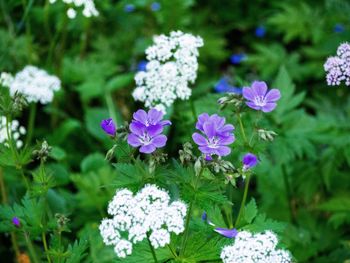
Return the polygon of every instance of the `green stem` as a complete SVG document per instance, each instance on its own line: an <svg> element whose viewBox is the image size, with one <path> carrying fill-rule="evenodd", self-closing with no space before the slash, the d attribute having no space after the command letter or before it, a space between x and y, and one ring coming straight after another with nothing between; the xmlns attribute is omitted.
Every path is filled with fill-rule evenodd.
<svg viewBox="0 0 350 263"><path fill-rule="evenodd" d="M172 249L171 245L167 244L169 245L167 245L169 249L174 257L175 260L177 257L177 255L173 248Z"/></svg>
<svg viewBox="0 0 350 263"><path fill-rule="evenodd" d="M195 107L194 101L192 97L190 97L190 101L191 109L194 121L195 123L197 120L197 113Z"/></svg>
<svg viewBox="0 0 350 263"><path fill-rule="evenodd" d="M241 118L239 111L237 114L237 118L239 123L241 132L244 142L248 147L249 145L245 132Z"/></svg>
<svg viewBox="0 0 350 263"><path fill-rule="evenodd" d="M159 263L158 262L155 251L153 247L149 238L149 234L147 232L147 238L150 249L155 263Z"/></svg>
<svg viewBox="0 0 350 263"><path fill-rule="evenodd" d="M244 192L240 208L235 224L235 228L237 228L238 227L245 208L245 204L246 202L248 192L250 180L250 173L248 172L246 176L246 180L245 185Z"/></svg>
<svg viewBox="0 0 350 263"><path fill-rule="evenodd" d="M24 234L27 245L30 254L33 262L35 263L39 263L37 256L32 243L30 239L29 238L28 234L25 231Z"/></svg>
<svg viewBox="0 0 350 263"><path fill-rule="evenodd" d="M10 15L8 14L7 10L7 6L5 4L4 0L0 0L1 8L4 18L5 21L7 25L8 29L10 33L10 34L14 36L15 35L14 24L12 20Z"/></svg>
<svg viewBox="0 0 350 263"><path fill-rule="evenodd" d="M48 37L50 44L52 40L52 34L50 29L49 18L49 10L50 4L49 0L47 0L45 1L44 12L44 22L46 33Z"/></svg>
<svg viewBox="0 0 350 263"><path fill-rule="evenodd" d="M32 103L30 106L30 110L28 122L28 129L26 141L26 147L28 147L30 145L33 135L34 126L35 122L36 113L37 109L36 107L36 103Z"/></svg>
<svg viewBox="0 0 350 263"><path fill-rule="evenodd" d="M105 94L105 98L106 102L110 117L112 118L116 126L117 126L117 119L116 112L114 106L112 97L110 92L106 91Z"/></svg>
<svg viewBox="0 0 350 263"><path fill-rule="evenodd" d="M51 263L51 260L49 254L47 243L45 232L42 232L42 239L44 247L45 252L47 257L48 263Z"/></svg>
<svg viewBox="0 0 350 263"><path fill-rule="evenodd" d="M292 204L293 196L292 198L292 193L290 185L288 178L288 177L285 165L283 163L282 168L282 170L283 178L285 186L286 192L286 197L290 212L290 218L292 223L295 223L296 221L294 210Z"/></svg>
<svg viewBox="0 0 350 263"><path fill-rule="evenodd" d="M193 211L193 207L196 201L196 196L198 188L199 179L203 171L203 169L201 169L198 175L196 178L194 186L194 198L192 198L192 199L189 206L188 213L186 219L185 226L185 230L182 241L180 255L181 256L184 254L188 238L189 232L189 225L190 221Z"/></svg>
<svg viewBox="0 0 350 263"><path fill-rule="evenodd" d="M13 144L12 134L11 134L9 126L9 119L10 119L7 115L6 120L6 129L8 140L9 145L11 150L14 163L15 163L16 169L20 170L20 171L22 178L23 179L27 189L29 192L29 184L24 174L23 168L21 164L19 162L19 156L17 151Z"/></svg>
<svg viewBox="0 0 350 263"><path fill-rule="evenodd" d="M0 169L0 188L2 199L2 204L7 204L8 201L7 196L6 190L5 183L3 175L3 172L1 168ZM16 236L14 232L11 232L11 239L12 247L15 253L16 257L16 260L17 262L20 255L19 247L18 246Z"/></svg>

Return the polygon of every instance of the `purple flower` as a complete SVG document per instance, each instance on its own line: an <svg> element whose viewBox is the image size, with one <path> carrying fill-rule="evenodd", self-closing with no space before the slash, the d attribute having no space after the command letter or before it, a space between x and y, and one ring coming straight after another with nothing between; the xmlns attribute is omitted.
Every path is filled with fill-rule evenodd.
<svg viewBox="0 0 350 263"><path fill-rule="evenodd" d="M263 26L258 26L257 28L256 26L255 32L255 36L259 38L263 38L265 36L266 32L266 28Z"/></svg>
<svg viewBox="0 0 350 263"><path fill-rule="evenodd" d="M221 117L216 114L209 116L206 112L198 116L198 120L196 124L196 127L202 134L196 132L191 136L196 144L199 145L199 149L203 154L207 155L212 155L225 156L231 153L231 149L227 146L234 142L235 138L233 134L234 126L230 124L225 124L225 118Z"/></svg>
<svg viewBox="0 0 350 263"><path fill-rule="evenodd" d="M116 133L116 126L112 118L107 119L103 120L102 120L101 124L101 128L109 135L113 136L114 137Z"/></svg>
<svg viewBox="0 0 350 263"><path fill-rule="evenodd" d="M159 2L153 2L151 5L151 10L155 12L160 10L161 6Z"/></svg>
<svg viewBox="0 0 350 263"><path fill-rule="evenodd" d="M239 54L235 54L231 55L230 60L232 64L239 64L247 58L246 54L242 53L237 53Z"/></svg>
<svg viewBox="0 0 350 263"><path fill-rule="evenodd" d="M228 238L232 238L236 237L236 236L238 233L237 229L233 228L232 229L220 228L215 228L214 231Z"/></svg>
<svg viewBox="0 0 350 263"><path fill-rule="evenodd" d="M138 63L137 68L137 70L140 71L146 71L146 67L148 63L146 60L142 60Z"/></svg>
<svg viewBox="0 0 350 263"><path fill-rule="evenodd" d="M12 220L13 225L17 226L15 227L20 227L20 221L18 217L13 217Z"/></svg>
<svg viewBox="0 0 350 263"><path fill-rule="evenodd" d="M337 33L343 33L345 30L345 28L343 24L338 23L338 24L335 25L333 29L334 32Z"/></svg>
<svg viewBox="0 0 350 263"><path fill-rule="evenodd" d="M255 155L251 153L248 153L244 155L243 158L242 163L243 161L243 170L247 170L257 165L258 163L258 159Z"/></svg>
<svg viewBox="0 0 350 263"><path fill-rule="evenodd" d="M140 147L139 151L143 153L152 153L158 148L164 147L168 138L165 135L161 134L163 132L164 126L172 124L169 120L162 120L163 116L162 112L155 109L151 109L147 114L144 110L139 110L133 114L133 119L129 126L131 132L128 136L127 140L129 145L133 147Z"/></svg>
<svg viewBox="0 0 350 263"><path fill-rule="evenodd" d="M130 13L134 11L135 10L135 6L132 4L128 4L124 6L124 10L126 13Z"/></svg>
<svg viewBox="0 0 350 263"><path fill-rule="evenodd" d="M202 217L202 221L203 221L212 226L214 226L216 225L209 220L206 212L203 212L201 219Z"/></svg>
<svg viewBox="0 0 350 263"><path fill-rule="evenodd" d="M276 105L277 106L276 102L280 99L281 95L279 90L277 89L271 89L269 92L267 86L265 82L261 81L257 81L253 82L251 87L244 87L243 90L243 97L248 100L246 103L250 108L257 110L261 110L264 112L270 112L275 109Z"/></svg>
<svg viewBox="0 0 350 263"><path fill-rule="evenodd" d="M214 88L217 93L229 93L242 94L242 89L237 87L235 87L229 84L228 79L225 77L223 77L216 83Z"/></svg>

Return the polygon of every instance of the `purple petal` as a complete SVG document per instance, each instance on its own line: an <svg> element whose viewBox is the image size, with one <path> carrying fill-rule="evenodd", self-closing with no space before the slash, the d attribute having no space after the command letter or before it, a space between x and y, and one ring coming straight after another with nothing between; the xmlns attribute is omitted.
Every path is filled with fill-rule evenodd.
<svg viewBox="0 0 350 263"><path fill-rule="evenodd" d="M159 122L159 120L160 122L163 116L163 113L162 112L155 109L151 109L150 111L149 109L148 116L148 120L151 124L155 124Z"/></svg>
<svg viewBox="0 0 350 263"><path fill-rule="evenodd" d="M164 120L159 123L163 126L171 125L172 124L171 121L168 120Z"/></svg>
<svg viewBox="0 0 350 263"><path fill-rule="evenodd" d="M142 153L148 153L146 154L154 152L156 149L155 145L151 144L147 144L149 145L145 145L141 147L140 147L139 151Z"/></svg>
<svg viewBox="0 0 350 263"><path fill-rule="evenodd" d="M216 150L210 147L206 146L200 146L199 149L202 153L207 154L216 154Z"/></svg>
<svg viewBox="0 0 350 263"><path fill-rule="evenodd" d="M232 238L237 237L235 236L239 233L238 232L235 228L231 229L221 228L215 228L214 231L228 238Z"/></svg>
<svg viewBox="0 0 350 263"><path fill-rule="evenodd" d="M210 116L209 120L210 122L214 122L216 124L216 128L220 128L224 125L225 121L225 118L223 117L218 116L217 114L212 114L214 115Z"/></svg>
<svg viewBox="0 0 350 263"><path fill-rule="evenodd" d="M277 105L276 103L272 102L270 103L266 103L266 105L262 106L262 111L265 112L270 112L275 109L275 108Z"/></svg>
<svg viewBox="0 0 350 263"><path fill-rule="evenodd" d="M244 98L251 101L254 101L256 95L255 91L251 88L247 87L243 87L243 89L242 93Z"/></svg>
<svg viewBox="0 0 350 263"><path fill-rule="evenodd" d="M18 217L13 217L12 220L13 225L17 226L15 227L20 227L20 221Z"/></svg>
<svg viewBox="0 0 350 263"><path fill-rule="evenodd" d="M261 106L257 106L254 102L246 102L246 105L251 108L256 110L260 110L261 108Z"/></svg>
<svg viewBox="0 0 350 263"><path fill-rule="evenodd" d="M233 136L223 137L219 137L219 144L222 145L228 145L234 142L235 141L235 137L232 135Z"/></svg>
<svg viewBox="0 0 350 263"><path fill-rule="evenodd" d="M229 147L225 146L221 146L217 148L216 149L216 154L220 156L226 156L230 154L231 153L231 149Z"/></svg>
<svg viewBox="0 0 350 263"><path fill-rule="evenodd" d="M208 144L207 140L203 137L205 136L203 136L198 133L194 133L192 136L193 141L198 145L200 146L204 146Z"/></svg>
<svg viewBox="0 0 350 263"><path fill-rule="evenodd" d="M146 126L142 123L138 121L132 121L129 126L130 131L135 134L141 136L145 132L146 128Z"/></svg>
<svg viewBox="0 0 350 263"><path fill-rule="evenodd" d="M258 96L265 96L266 93L268 88L265 82L263 81L254 81L252 84L252 88Z"/></svg>
<svg viewBox="0 0 350 263"><path fill-rule="evenodd" d="M158 148L164 147L166 143L167 139L168 138L164 135L158 135L152 139L151 143L155 145Z"/></svg>
<svg viewBox="0 0 350 263"><path fill-rule="evenodd" d="M234 126L230 124L226 124L228 125L225 125L219 130L220 134L225 133L230 133L234 131Z"/></svg>
<svg viewBox="0 0 350 263"><path fill-rule="evenodd" d="M138 121L145 125L147 124L147 113L143 110L141 109L137 111L133 114L133 118Z"/></svg>
<svg viewBox="0 0 350 263"><path fill-rule="evenodd" d="M143 144L140 141L139 137L132 133L130 135L129 133L127 140L128 144L134 147L137 147Z"/></svg>
<svg viewBox="0 0 350 263"><path fill-rule="evenodd" d="M162 133L163 129L163 126L161 124L157 124L155 125L151 125L146 128L147 131L150 136L153 137L161 133Z"/></svg>
<svg viewBox="0 0 350 263"><path fill-rule="evenodd" d="M198 116L198 120L196 124L196 129L203 131L203 126L204 122L206 122L209 118L209 117L208 113L203 113Z"/></svg>
<svg viewBox="0 0 350 263"><path fill-rule="evenodd" d="M266 94L265 98L267 102L275 102L281 98L281 94L279 90L277 89L272 89Z"/></svg>
<svg viewBox="0 0 350 263"><path fill-rule="evenodd" d="M216 131L215 124L212 122L207 121L207 122L204 123L203 126L204 133L206 134L208 138L211 138L215 136L216 135Z"/></svg>

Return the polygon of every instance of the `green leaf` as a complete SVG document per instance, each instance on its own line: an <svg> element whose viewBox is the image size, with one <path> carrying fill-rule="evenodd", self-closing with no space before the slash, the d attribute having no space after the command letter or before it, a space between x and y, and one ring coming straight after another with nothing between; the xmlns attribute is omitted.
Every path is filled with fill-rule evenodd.
<svg viewBox="0 0 350 263"><path fill-rule="evenodd" d="M56 160L59 161L61 161L65 159L67 155L64 149L61 148L57 146L53 146L51 151L50 153L50 157L51 157Z"/></svg>
<svg viewBox="0 0 350 263"><path fill-rule="evenodd" d="M276 221L272 219L266 218L266 215L264 214L260 214L254 219L253 223L242 228L244 229L253 232L262 232L266 230L270 230L277 233L282 233L284 230L286 226L286 224L281 222Z"/></svg>
<svg viewBox="0 0 350 263"><path fill-rule="evenodd" d="M244 213L244 218L247 223L251 223L256 216L258 212L257 206L254 198L245 206Z"/></svg>
<svg viewBox="0 0 350 263"><path fill-rule="evenodd" d="M127 87L133 83L134 75L133 73L125 73L127 74L122 74L115 77L108 81L106 85L106 89L110 92L116 91L123 88Z"/></svg>
<svg viewBox="0 0 350 263"><path fill-rule="evenodd" d="M103 166L107 165L107 163L104 157L101 153L93 153L84 158L82 162L81 163L81 170L84 174L85 173L92 171L96 171L100 169Z"/></svg>

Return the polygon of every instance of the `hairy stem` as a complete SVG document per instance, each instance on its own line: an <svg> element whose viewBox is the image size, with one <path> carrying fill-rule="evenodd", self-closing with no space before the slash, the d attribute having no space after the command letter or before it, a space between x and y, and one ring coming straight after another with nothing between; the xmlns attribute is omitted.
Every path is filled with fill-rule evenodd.
<svg viewBox="0 0 350 263"><path fill-rule="evenodd" d="M113 120L116 126L117 124L117 118L116 113L113 102L112 96L110 92L106 91L105 93L105 97L106 103L109 113L110 116Z"/></svg>
<svg viewBox="0 0 350 263"><path fill-rule="evenodd" d="M201 169L198 175L195 180L194 187L194 196L190 203L187 216L186 218L185 227L185 231L182 240L180 255L181 256L184 254L188 238L189 232L189 225L190 221L193 211L193 207L196 201L196 196L198 188L199 179L202 173L203 169Z"/></svg>
<svg viewBox="0 0 350 263"><path fill-rule="evenodd" d="M47 243L46 236L45 232L42 232L42 239L44 247L44 248L48 262L49 263L51 263L51 260L49 254Z"/></svg>
<svg viewBox="0 0 350 263"><path fill-rule="evenodd" d="M35 103L31 103L30 108L30 110L28 122L28 129L26 141L26 146L27 148L30 144L33 136L34 124L35 124L36 110L37 110L36 105Z"/></svg>
<svg viewBox="0 0 350 263"><path fill-rule="evenodd" d="M241 204L237 218L235 224L235 228L237 228L239 224L245 208L245 205L249 188L250 178L250 173L248 172L246 176L245 185L243 196Z"/></svg>
<svg viewBox="0 0 350 263"><path fill-rule="evenodd" d="M27 245L27 246L29 250L29 252L31 256L32 261L35 263L39 263L39 260L38 259L34 248L32 242L29 237L27 233L25 231L24 234L25 238Z"/></svg>

